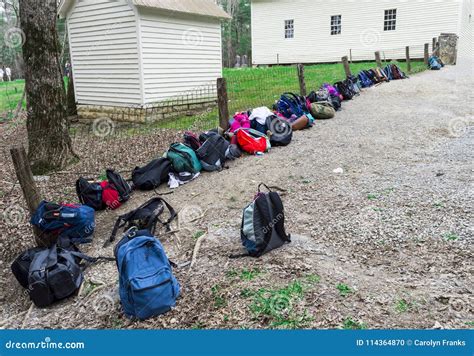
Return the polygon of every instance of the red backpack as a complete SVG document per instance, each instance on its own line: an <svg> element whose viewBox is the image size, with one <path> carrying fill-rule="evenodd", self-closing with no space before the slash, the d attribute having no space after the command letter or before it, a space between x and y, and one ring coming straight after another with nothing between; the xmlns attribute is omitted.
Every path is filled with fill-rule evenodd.
<svg viewBox="0 0 474 356"><path fill-rule="evenodd" d="M104 204L109 208L113 210L120 208L122 204L120 201L120 197L118 192L108 181L104 181L100 184L103 190L102 195L102 199Z"/></svg>
<svg viewBox="0 0 474 356"><path fill-rule="evenodd" d="M120 208L122 204L130 199L131 189L130 185L122 178L119 174L112 170L108 170L106 172L108 180L104 181L100 184L103 190L102 195L102 199L104 204L109 208L113 210Z"/></svg>
<svg viewBox="0 0 474 356"><path fill-rule="evenodd" d="M270 142L267 136L263 134L258 131L251 129L240 129L236 131L237 141L242 150L248 153L253 155L259 152L262 153L267 152L271 147Z"/></svg>

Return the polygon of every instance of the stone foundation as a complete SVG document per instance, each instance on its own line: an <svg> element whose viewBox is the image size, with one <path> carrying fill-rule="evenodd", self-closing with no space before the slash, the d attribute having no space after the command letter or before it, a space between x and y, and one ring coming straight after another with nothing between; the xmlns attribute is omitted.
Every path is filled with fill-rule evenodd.
<svg viewBox="0 0 474 356"><path fill-rule="evenodd" d="M198 115L208 110L217 109L217 100L211 100L213 101L197 102L182 104L158 104L155 106L151 105L142 107L115 107L111 106L79 105L77 106L79 121L88 122L100 119L109 119L116 122L133 123L149 123L169 120L182 117Z"/></svg>

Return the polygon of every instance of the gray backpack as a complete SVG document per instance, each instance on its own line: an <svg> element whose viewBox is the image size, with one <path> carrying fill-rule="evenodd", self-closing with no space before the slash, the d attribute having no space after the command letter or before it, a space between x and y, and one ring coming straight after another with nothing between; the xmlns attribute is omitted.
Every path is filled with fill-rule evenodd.
<svg viewBox="0 0 474 356"><path fill-rule="evenodd" d="M232 255L231 258L237 258L249 256L254 257L259 257L271 251L291 242L291 236L285 232L285 217L283 203L278 193L272 191L265 184L260 184L258 188L258 193L254 201L245 208L243 212L241 231L241 240L244 247L248 253L241 255ZM261 192L261 185L269 190L268 194Z"/></svg>
<svg viewBox="0 0 474 356"><path fill-rule="evenodd" d="M203 170L210 172L216 171L220 171L224 169L226 160L227 159L226 155L230 145L221 135L215 134L209 137L204 143L197 151L197 156L201 163Z"/></svg>
<svg viewBox="0 0 474 356"><path fill-rule="evenodd" d="M30 297L36 306L41 308L49 306L55 302L66 298L76 293L80 287L83 281L83 272L87 266L81 264L82 260L92 263L96 263L100 260L114 261L114 259L105 257L93 258L76 251L62 248L55 246L50 247L52 248L36 250L32 257L28 270L28 289Z"/></svg>

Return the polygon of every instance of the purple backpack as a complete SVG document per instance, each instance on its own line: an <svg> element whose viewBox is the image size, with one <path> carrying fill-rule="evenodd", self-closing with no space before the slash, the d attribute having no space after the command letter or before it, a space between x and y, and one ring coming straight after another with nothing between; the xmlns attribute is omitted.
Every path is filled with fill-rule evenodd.
<svg viewBox="0 0 474 356"><path fill-rule="evenodd" d="M333 86L327 83L325 83L324 85L323 83L323 88L327 89L329 91L330 95L334 95L340 97L341 95L337 89Z"/></svg>

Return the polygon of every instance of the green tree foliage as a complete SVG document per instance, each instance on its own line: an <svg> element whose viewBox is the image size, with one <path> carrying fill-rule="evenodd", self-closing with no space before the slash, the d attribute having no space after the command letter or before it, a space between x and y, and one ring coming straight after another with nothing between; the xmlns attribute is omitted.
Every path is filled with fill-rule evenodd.
<svg viewBox="0 0 474 356"><path fill-rule="evenodd" d="M251 11L250 0L218 0L220 5L228 14L232 16L232 20L224 21L223 26L223 51L224 65L227 67L233 67L235 63L235 59L236 55L247 55L250 62L251 56Z"/></svg>

